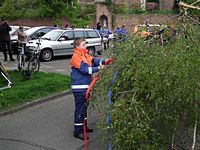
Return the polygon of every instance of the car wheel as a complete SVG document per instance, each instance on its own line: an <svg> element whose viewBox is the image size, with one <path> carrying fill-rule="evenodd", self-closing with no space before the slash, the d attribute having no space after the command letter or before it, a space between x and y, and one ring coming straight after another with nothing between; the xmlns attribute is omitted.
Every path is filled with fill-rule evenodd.
<svg viewBox="0 0 200 150"><path fill-rule="evenodd" d="M53 55L53 54L51 49L46 49L42 50L40 54L40 58L44 61L50 61L52 59Z"/></svg>
<svg viewBox="0 0 200 150"><path fill-rule="evenodd" d="M92 56L95 56L95 51L94 47L89 47L87 48L88 50L88 54Z"/></svg>

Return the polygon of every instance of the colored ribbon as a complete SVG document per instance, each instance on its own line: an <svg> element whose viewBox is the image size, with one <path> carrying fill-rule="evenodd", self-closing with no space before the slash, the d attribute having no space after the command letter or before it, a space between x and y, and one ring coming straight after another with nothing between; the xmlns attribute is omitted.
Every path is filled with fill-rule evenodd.
<svg viewBox="0 0 200 150"><path fill-rule="evenodd" d="M112 103L111 99L112 91L111 93L111 88L114 83L117 76L119 72L120 68L119 66L116 72L115 72L113 77L109 84L108 91L108 112L106 118L106 122L107 126L110 126L110 111L111 101ZM109 131L109 137L108 146L108 150L111 150L112 148L112 146L110 136L110 128L108 129Z"/></svg>

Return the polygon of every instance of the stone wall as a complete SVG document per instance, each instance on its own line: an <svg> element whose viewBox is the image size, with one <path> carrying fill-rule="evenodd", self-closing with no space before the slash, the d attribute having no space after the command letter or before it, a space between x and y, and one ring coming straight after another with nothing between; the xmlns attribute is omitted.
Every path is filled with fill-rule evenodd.
<svg viewBox="0 0 200 150"><path fill-rule="evenodd" d="M116 5L123 4L127 6L131 4L140 4L141 3L140 0L115 0L114 2Z"/></svg>
<svg viewBox="0 0 200 150"><path fill-rule="evenodd" d="M114 24L115 28L117 25L124 25L128 28L126 29L130 29L134 26L132 25L144 24L145 22L145 20L150 23L153 24L166 24L170 23L171 24L175 24L176 20L171 18L173 18L173 15L159 14L134 14L132 15L127 16L125 15L120 15L116 16L115 21L115 26Z"/></svg>
<svg viewBox="0 0 200 150"><path fill-rule="evenodd" d="M154 24L163 23L170 19L173 15L159 14L133 14L128 16L126 15L117 15L116 17L116 21L115 19L116 24L141 24L142 19L143 21L146 20L146 21Z"/></svg>
<svg viewBox="0 0 200 150"><path fill-rule="evenodd" d="M165 10L172 10L174 8L174 4L175 0L160 0L159 3L160 6L159 7L160 9Z"/></svg>

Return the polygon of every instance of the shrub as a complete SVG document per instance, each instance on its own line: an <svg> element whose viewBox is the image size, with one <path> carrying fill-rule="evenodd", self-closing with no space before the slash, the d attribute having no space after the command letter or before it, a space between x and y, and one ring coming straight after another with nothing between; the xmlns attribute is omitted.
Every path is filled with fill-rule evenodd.
<svg viewBox="0 0 200 150"><path fill-rule="evenodd" d="M114 58L114 64L100 73L100 78L91 94L91 104L99 109L100 112L104 114L101 119L100 128L107 132L111 133L113 149L122 150L143 150L170 149L171 145L180 146L184 149L184 142L188 145L192 145L193 135L188 138L186 133L192 129L195 125L195 120L199 119L199 101L200 95L199 84L200 62L199 58L200 50L197 44L200 42L199 34L199 26L188 25L188 32L190 35L190 40L188 37L181 33L174 39L168 43L165 47L161 47L156 44L152 45L148 45L141 40L134 37L131 38L126 42L117 46L112 52L107 54L110 55ZM118 67L120 67L120 71L112 88L112 103L110 111L111 114L110 127L106 126L105 121L105 115L109 112L106 104L107 98L108 85Z"/></svg>

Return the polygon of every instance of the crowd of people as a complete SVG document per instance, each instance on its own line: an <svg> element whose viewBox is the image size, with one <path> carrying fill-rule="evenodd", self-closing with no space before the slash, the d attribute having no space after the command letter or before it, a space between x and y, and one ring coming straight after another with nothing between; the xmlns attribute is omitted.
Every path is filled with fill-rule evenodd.
<svg viewBox="0 0 200 150"><path fill-rule="evenodd" d="M109 26L105 25L102 27L101 23L99 21L96 26L96 30L98 31L102 38L102 39L105 38L106 38L106 42L104 42L104 49L107 50L105 49L109 48L110 35L113 34L114 34L114 36L115 40L120 41L121 41L125 40L127 36L127 32L125 26L125 25L120 26L119 24L116 29L113 30L115 31L111 31L108 27Z"/></svg>

